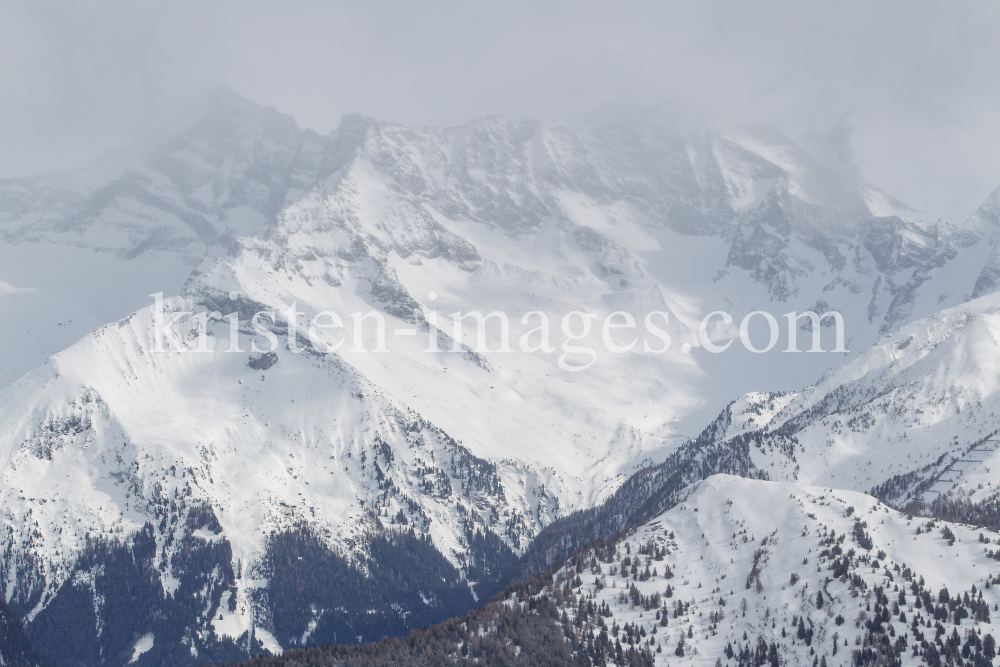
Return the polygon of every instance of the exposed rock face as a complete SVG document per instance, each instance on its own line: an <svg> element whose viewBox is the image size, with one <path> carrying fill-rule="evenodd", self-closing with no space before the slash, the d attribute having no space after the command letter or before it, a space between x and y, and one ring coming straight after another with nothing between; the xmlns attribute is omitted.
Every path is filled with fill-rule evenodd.
<svg viewBox="0 0 1000 667"><path fill-rule="evenodd" d="M915 470L890 461L862 484L838 475L859 461L816 454L846 428L867 438L907 410L915 386L931 395L926 409L948 403L931 358L953 342L952 361L971 346L950 335L965 326L955 306L995 288L996 202L961 224L931 223L873 188L846 181L783 138L672 132L631 111L593 119L580 128L490 117L457 128L419 128L348 115L329 137L299 129L289 117L221 92L205 117L177 135L151 139L74 174L0 182L0 252L15 278L0 275L0 308L24 308L0 323L0 575L8 602L44 655L85 664L200 664L311 643L372 640L462 612L497 589L518 561L550 563L572 545L649 519L676 501L686 486L714 473L834 483L864 490ZM848 354L713 357L702 349L697 323L713 309L732 314L734 326L712 329L716 340L731 337L745 314L778 308L773 313L837 310L849 321ZM601 348L599 318L585 343L595 346L593 372L567 376L560 317L581 310L595 315L660 313L673 347L661 353L640 337L629 355ZM455 329L451 315L509 311L512 349L527 329L526 313L548 312L555 338L552 353L504 353L500 330ZM71 337L35 327L60 299L77 303ZM988 295L970 309L979 364L993 327ZM154 331L156 291L169 321L184 312L162 350ZM971 437L927 447L926 456L959 453L979 442ZM913 499L926 475L895 484L893 499ZM993 395L985 379L953 401L966 414L976 392ZM323 312L339 314L343 327L309 328ZM71 642L60 630L73 615L86 619ZM380 320L393 349L376 353ZM58 266L39 271L37 256L59 257ZM992 423L978 407L977 438ZM791 393L833 368L828 378L798 394ZM832 333L829 318L819 327L827 350ZM880 367L876 358L909 359L921 360Z"/></svg>

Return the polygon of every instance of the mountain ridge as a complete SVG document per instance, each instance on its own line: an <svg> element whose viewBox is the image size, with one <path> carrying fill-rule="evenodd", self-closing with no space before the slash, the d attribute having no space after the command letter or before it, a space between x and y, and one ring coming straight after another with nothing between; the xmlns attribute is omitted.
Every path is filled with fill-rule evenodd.
<svg viewBox="0 0 1000 667"><path fill-rule="evenodd" d="M12 289L33 288L32 257L47 252L111 262L102 280L55 292L56 269L38 289L0 295L0 307L35 307L34 313L9 310L2 321L17 345L50 359L0 389L0 497L4 498L1 575L9 602L46 655L73 656L54 627L81 605L94 609L78 644L119 664L232 660L315 641L372 640L461 613L502 586L512 573L542 569L591 540L644 523L676 504L687 486L719 472L775 480L806 477L805 438L771 421L811 409L805 397L854 373L879 375L874 359L928 352L964 331L965 311L981 336L948 344L987 360L995 298L967 299L987 287L999 221L989 201L965 223L929 223L871 186L845 181L785 139L718 133L677 134L640 118L608 117L583 128L491 117L454 128L410 127L352 115L327 138L301 129L287 116L223 94L214 114L119 160L136 160L137 170L99 165L90 189L51 199L45 179L0 182L0 253L14 258ZM451 331L449 315L470 309L509 312L513 337L527 333L521 315L538 310L559 319L581 309L602 318L622 310L640 322L649 311L663 312L672 348L615 354L595 330L581 342L594 348L594 367L569 376L556 354L502 353L498 332ZM847 353L755 355L739 342L739 320L756 311L842 311L849 326ZM308 323L321 313L377 313L392 336L392 352L381 354L350 326L313 335L292 333L292 305ZM97 330L64 346L66 336L38 337L54 298L86 302L71 331ZM102 569L128 562L121 576L144 591L140 604L113 610L99 600L121 599ZM733 316L705 332L713 343L736 342L725 356L708 353L698 323L714 309ZM154 325L161 305L167 318L190 313L160 352ZM966 452L976 439L953 446L928 441L925 456ZM885 468L863 491L917 469ZM891 371L874 397L903 392ZM819 343L832 350L835 328L819 326ZM347 608L340 590L355 590L365 604ZM941 374L930 368L925 385L938 393ZM457 352L425 353L429 339ZM908 492L930 477L906 480ZM167 296L152 305L142 292ZM954 463L938 460L934 476Z"/></svg>

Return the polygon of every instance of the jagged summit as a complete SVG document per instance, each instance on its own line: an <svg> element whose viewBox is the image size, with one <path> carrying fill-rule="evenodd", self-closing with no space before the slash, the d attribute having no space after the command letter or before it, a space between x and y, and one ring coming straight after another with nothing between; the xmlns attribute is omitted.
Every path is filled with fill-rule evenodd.
<svg viewBox="0 0 1000 667"><path fill-rule="evenodd" d="M929 223L896 200L825 167L787 139L766 135L674 131L628 113L575 127L492 116L452 128L414 127L350 115L327 137L299 128L292 118L219 90L203 116L177 133L141 142L73 175L0 182L0 320L0 416L1 580L38 646L62 647L56 628L80 600L111 599L117 578L135 585L137 606L96 608L83 643L120 665L234 660L257 650L396 633L463 610L495 589L537 538L581 510L616 514L599 526L624 527L637 508L667 507L684 485L716 472L842 484L864 491L913 471L892 447L862 484L845 476L883 437L964 431L955 445L922 436L921 460L958 453L988 431L989 351L995 306L991 295L966 303L985 281L999 223L989 204L964 223ZM709 331L715 345L735 339L743 316L756 311L843 313L846 351L833 353L835 330L819 327L824 354L752 354L737 339L728 354L711 354L698 335L701 318L725 310L734 322ZM555 338L552 353L503 352L500 331L454 333L448 316L471 310L508 313L513 350L529 327L521 315L545 311ZM614 352L599 324L613 312L627 312L641 327L652 310L661 313L672 346L639 331L631 353ZM595 314L592 332L579 343L594 349L592 368L572 375L560 361L565 350L561 318L574 310ZM164 292L166 316L192 311L164 353L156 350L150 294ZM955 401L964 417L936 419L955 360L977 384ZM380 354L350 323L350 314L371 311L383 318L392 351ZM294 303L304 325L322 312L339 313L345 328L294 337L286 314ZM926 395L919 430L892 430L888 424ZM260 310L274 313L255 328L249 319ZM912 498L920 481L895 483ZM112 636L97 631L112 624L128 629ZM452 352L426 353L430 340ZM240 317L232 327L210 313Z"/></svg>

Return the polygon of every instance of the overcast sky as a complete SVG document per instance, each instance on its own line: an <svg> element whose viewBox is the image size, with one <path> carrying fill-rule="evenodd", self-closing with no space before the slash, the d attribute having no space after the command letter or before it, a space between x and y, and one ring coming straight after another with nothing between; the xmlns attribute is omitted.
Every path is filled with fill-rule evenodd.
<svg viewBox="0 0 1000 667"><path fill-rule="evenodd" d="M572 121L609 102L661 107L681 127L725 128L766 122L802 140L824 136L848 140L823 142L835 160L854 161L864 178L933 217L964 218L1000 183L1000 3L922 2L628 2L383 2L129 1L47 2L0 2L0 177L79 167L111 147L127 144L165 122L212 87L224 84L254 101L274 105L316 131L330 132L344 113L356 112L409 123L458 124L489 113Z"/></svg>

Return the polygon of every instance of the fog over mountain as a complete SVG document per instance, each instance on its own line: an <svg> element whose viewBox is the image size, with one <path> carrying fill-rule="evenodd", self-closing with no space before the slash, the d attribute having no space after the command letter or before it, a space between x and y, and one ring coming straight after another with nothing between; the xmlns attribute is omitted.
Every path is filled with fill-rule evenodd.
<svg viewBox="0 0 1000 667"><path fill-rule="evenodd" d="M570 122L607 103L656 107L681 129L718 129L770 123L795 138L833 144L824 157L857 165L866 181L877 183L933 219L955 219L969 213L990 193L1000 169L1000 137L993 121L1000 106L996 88L998 11L988 3L840 3L808 6L793 2L703 4L640 2L625 9L594 2L505 3L503 7L453 1L420 6L399 2L364 4L302 1L279 7L263 2L172 3L160 5L115 2L89 6L55 0L0 8L0 79L6 92L0 100L0 177L75 168L170 121L206 92L222 83L255 101L274 105L322 134L334 129L342 115L355 112L408 124L456 125L489 114Z"/></svg>
<svg viewBox="0 0 1000 667"><path fill-rule="evenodd" d="M1000 516L1000 182L993 124L996 14L981 6L636 5L622 11L595 4L486 6L202 5L82 7L44 3L2 9L7 90L0 105L0 628L0 665L490 665L991 665L995 662Z"/></svg>

